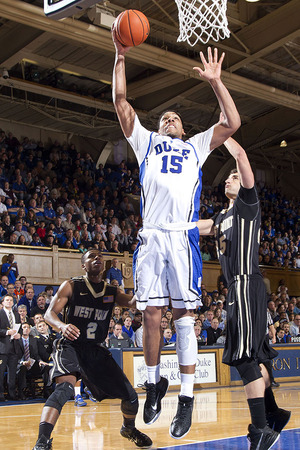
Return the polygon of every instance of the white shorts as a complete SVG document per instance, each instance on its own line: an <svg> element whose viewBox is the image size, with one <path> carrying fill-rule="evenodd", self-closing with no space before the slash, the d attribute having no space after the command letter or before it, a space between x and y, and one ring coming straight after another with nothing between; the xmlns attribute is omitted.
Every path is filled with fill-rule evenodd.
<svg viewBox="0 0 300 450"><path fill-rule="evenodd" d="M147 306L164 306L168 305L171 298L173 308L178 308L195 309L202 304L201 299L202 264L199 243L199 231L196 225L195 228L176 231L165 230L157 228L144 228L139 231L139 243L133 255L133 274L135 286L136 305L139 310L145 310Z"/></svg>

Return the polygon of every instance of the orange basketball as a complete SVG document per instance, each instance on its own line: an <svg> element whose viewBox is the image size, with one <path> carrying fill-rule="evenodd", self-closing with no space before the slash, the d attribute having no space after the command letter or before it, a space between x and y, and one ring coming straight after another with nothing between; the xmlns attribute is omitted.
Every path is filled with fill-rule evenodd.
<svg viewBox="0 0 300 450"><path fill-rule="evenodd" d="M144 42L147 38L149 34L150 30L149 22L147 18L141 11L129 9L122 12L117 18L115 27L116 31L116 36L120 43L125 46L137 46Z"/></svg>

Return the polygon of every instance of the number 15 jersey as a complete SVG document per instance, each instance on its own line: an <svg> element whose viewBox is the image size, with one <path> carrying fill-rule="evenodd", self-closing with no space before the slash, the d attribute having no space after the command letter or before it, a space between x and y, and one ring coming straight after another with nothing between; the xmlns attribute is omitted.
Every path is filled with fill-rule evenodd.
<svg viewBox="0 0 300 450"><path fill-rule="evenodd" d="M140 182L142 187L141 196L141 213L144 223L163 226L163 224L193 222L199 220L200 197L202 186L202 173L201 168L210 152L210 143L213 135L214 127L202 133L197 134L186 141L161 135L156 132L151 132L144 128L136 115L133 132L131 136L127 139L134 151L140 168Z"/></svg>

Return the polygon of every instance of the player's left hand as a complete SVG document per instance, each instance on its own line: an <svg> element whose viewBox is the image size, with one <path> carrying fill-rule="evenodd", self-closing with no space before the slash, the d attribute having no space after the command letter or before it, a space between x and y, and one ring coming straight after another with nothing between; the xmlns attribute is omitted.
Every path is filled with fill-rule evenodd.
<svg viewBox="0 0 300 450"><path fill-rule="evenodd" d="M218 51L215 47L212 55L211 47L208 47L208 57L207 61L203 53L204 52L200 52L200 57L204 67L204 71L199 67L193 67L193 69L199 73L200 77L209 82L216 80L221 78L221 71L222 63L226 54L223 52L219 60L218 59Z"/></svg>
<svg viewBox="0 0 300 450"><path fill-rule="evenodd" d="M63 336L72 341L76 340L80 335L80 331L75 325L68 323L70 324L64 324L65 326L61 328L61 333L62 331Z"/></svg>

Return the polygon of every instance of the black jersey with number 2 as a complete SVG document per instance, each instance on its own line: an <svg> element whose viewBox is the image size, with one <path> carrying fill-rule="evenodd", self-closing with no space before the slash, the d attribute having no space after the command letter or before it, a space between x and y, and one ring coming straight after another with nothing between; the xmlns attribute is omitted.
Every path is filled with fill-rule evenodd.
<svg viewBox="0 0 300 450"><path fill-rule="evenodd" d="M72 278L73 284L73 293L66 306L65 311L65 323L71 323L80 329L80 337L73 343L80 344L85 342L92 343L101 343L106 339L115 299L117 292L117 288L106 284L106 282L94 283L88 280L86 276Z"/></svg>
<svg viewBox="0 0 300 450"><path fill-rule="evenodd" d="M228 282L232 281L237 275L251 275L260 274L258 260L259 242L260 222L261 224L260 205L256 188L247 189L241 186L238 195L230 209L221 211L217 217L215 223L215 234L217 242L219 260L225 277Z"/></svg>

